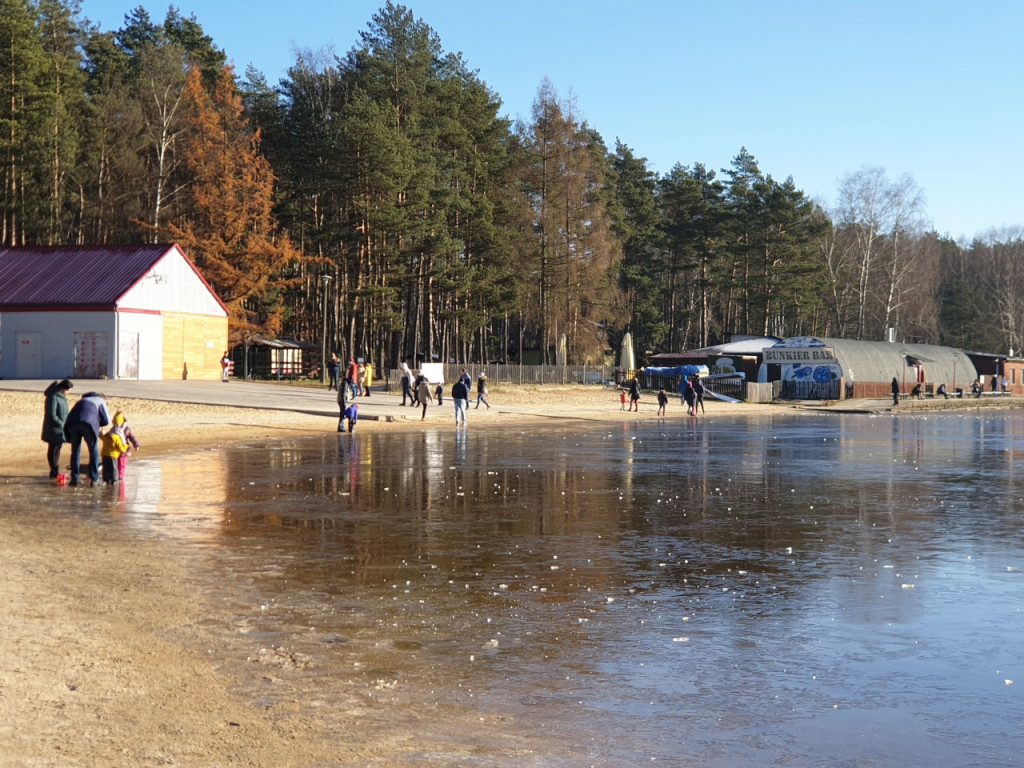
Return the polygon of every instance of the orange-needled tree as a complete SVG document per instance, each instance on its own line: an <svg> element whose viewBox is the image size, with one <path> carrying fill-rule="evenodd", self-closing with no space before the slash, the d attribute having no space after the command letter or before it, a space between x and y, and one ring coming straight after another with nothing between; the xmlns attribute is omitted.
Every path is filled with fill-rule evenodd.
<svg viewBox="0 0 1024 768"><path fill-rule="evenodd" d="M279 229L272 212L275 176L267 160L259 153L259 132L250 129L230 66L226 66L212 85L208 87L198 67L189 68L184 101L192 128L183 133L186 162L193 174L190 209L183 219L166 227L175 240L184 247L230 311L229 332L233 344L253 332L273 336L280 331L284 307L280 293L296 283L298 267L304 256Z"/></svg>

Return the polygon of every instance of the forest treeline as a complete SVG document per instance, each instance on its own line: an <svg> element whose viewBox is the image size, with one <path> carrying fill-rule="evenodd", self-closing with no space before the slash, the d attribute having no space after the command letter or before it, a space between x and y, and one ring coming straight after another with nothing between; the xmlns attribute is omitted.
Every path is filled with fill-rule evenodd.
<svg viewBox="0 0 1024 768"><path fill-rule="evenodd" d="M619 137L612 148L550 81L540 83L529 119L514 123L502 115L500 99L460 55L445 51L437 34L408 8L387 2L346 53L302 52L277 85L253 69L237 74L197 20L171 8L160 23L138 6L116 31L99 31L74 0L0 0L0 153L3 157L0 234L4 245L106 244L179 241L230 309L232 341L260 332L319 343L326 328L329 347L394 366L399 360L514 361L528 353L552 362L562 348L569 363L600 363L630 330L641 363L651 353L702 347L741 334L882 339L889 328L901 339L993 352L1024 350L1024 231L1003 229L962 244L940 236L928 225L924 196L911 177L891 178L883 168L863 167L841 179L833 207L809 199L791 178L776 180L742 147L725 170L680 163L661 176Z"/></svg>

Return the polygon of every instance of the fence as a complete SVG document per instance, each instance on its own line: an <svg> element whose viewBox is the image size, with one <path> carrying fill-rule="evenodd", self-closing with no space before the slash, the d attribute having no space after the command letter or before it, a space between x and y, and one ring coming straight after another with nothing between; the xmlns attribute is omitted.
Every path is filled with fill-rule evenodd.
<svg viewBox="0 0 1024 768"><path fill-rule="evenodd" d="M578 384L609 387L621 386L633 376L612 366L503 365L502 363L466 367L472 381L476 381L480 373L484 373L492 385L501 383L517 385L555 385ZM754 403L770 403L779 397L784 382L755 383L745 381L738 377L704 380L705 387L717 393ZM661 377L644 374L641 378L641 385L648 391L664 388L669 393L678 394L678 379ZM388 369L384 382L389 390L400 391L400 369ZM456 380L462 371L462 365L444 365L445 382L450 384ZM837 388L833 399L839 397Z"/></svg>
<svg viewBox="0 0 1024 768"><path fill-rule="evenodd" d="M771 403L777 398L781 388L782 381L776 381L774 382L747 382L745 389L745 400L752 403Z"/></svg>
<svg viewBox="0 0 1024 768"><path fill-rule="evenodd" d="M530 365L488 364L465 368L474 382L483 372L491 383L504 383L517 385L574 384L605 386L615 386L616 368L608 366ZM463 366L456 364L446 365L444 367L445 382L450 383L455 381L461 373ZM388 369L386 380L389 389L400 389L400 369Z"/></svg>
<svg viewBox="0 0 1024 768"><path fill-rule="evenodd" d="M780 394L781 399L810 400L839 400L841 381L837 379L829 381L783 381Z"/></svg>

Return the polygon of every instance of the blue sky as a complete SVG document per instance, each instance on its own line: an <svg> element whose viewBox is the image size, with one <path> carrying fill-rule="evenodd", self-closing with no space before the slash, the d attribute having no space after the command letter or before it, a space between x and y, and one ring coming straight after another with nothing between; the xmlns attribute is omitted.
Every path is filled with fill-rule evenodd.
<svg viewBox="0 0 1024 768"><path fill-rule="evenodd" d="M574 95L579 113L614 148L617 137L662 174L678 163L724 169L744 145L756 157L763 172L781 179L791 175L798 187L828 207L835 199L839 179L866 166L883 167L891 180L909 174L926 195L928 217L936 231L960 239L1024 223L1021 188L1024 183L1024 50L1018 38L1024 26L1024 3L1015 0L935 1L747 0L639 0L635 2L527 0L506 4L483 0L419 0L403 3L437 32L445 50L458 52L502 100L505 115L527 119L543 77L549 77L562 97ZM242 74L250 62L274 84L283 76L298 49L348 51L384 0L181 0L175 4L186 16L192 13ZM169 3L82 0L82 14L108 30L120 27L127 12L140 4L161 22Z"/></svg>

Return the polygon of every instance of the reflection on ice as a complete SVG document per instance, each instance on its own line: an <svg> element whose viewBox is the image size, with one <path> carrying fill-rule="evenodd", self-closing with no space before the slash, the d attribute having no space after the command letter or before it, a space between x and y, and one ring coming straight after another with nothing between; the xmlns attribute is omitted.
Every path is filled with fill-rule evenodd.
<svg viewBox="0 0 1024 768"><path fill-rule="evenodd" d="M121 506L126 523L205 553L194 577L218 609L208 632L255 700L303 702L323 718L359 716L369 734L400 733L428 752L479 765L630 765L654 759L673 765L835 764L910 765L1012 764L1022 747L1017 730L1024 708L1011 694L1012 668L1022 665L1019 565L1024 559L1017 458L1024 457L1024 417L1010 412L996 416L716 418L677 426L633 424L589 430L431 429L405 435L357 433L133 462Z"/></svg>

